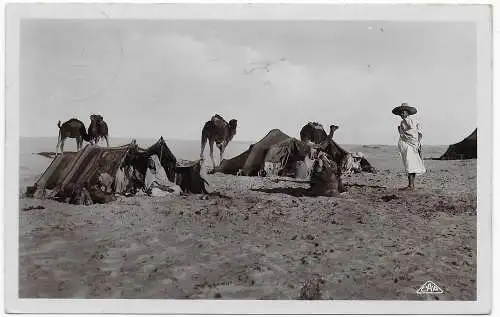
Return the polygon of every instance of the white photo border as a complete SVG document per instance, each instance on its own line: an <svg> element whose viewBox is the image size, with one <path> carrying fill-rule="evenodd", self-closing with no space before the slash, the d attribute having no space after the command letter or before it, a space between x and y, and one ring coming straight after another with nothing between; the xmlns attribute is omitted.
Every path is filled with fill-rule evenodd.
<svg viewBox="0 0 500 317"><path fill-rule="evenodd" d="M493 108L492 99L492 7L488 5L379 4L273 3L266 4L220 3L196 3L92 4L54 4L17 4L11 3L6 5L5 64L6 75L5 90L6 101L5 110L5 193L4 220L5 244L5 306L8 313L92 313L139 314L388 314L483 314L491 312L492 242L492 177L493 167L492 150L493 146L492 137ZM476 23L477 39L477 116L478 136L477 187L477 301L385 301L341 300L328 301L248 300L177 300L115 299L27 299L19 298L19 224L18 220L19 200L19 67L20 24L22 19L147 19L206 20L210 19L241 20L325 20L348 21L407 21L424 22L428 21L471 22Z"/></svg>

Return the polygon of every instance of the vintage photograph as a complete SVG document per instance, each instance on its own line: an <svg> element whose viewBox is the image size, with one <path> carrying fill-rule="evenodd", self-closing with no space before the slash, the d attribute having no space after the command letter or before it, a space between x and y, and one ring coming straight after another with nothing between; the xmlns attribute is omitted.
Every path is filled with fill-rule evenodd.
<svg viewBox="0 0 500 317"><path fill-rule="evenodd" d="M478 123L478 56L476 23L465 21L304 20L284 19L111 19L21 19L19 26L19 260L18 293L20 299L193 299L216 300L362 300L477 301L477 182L478 138L483 133Z"/></svg>

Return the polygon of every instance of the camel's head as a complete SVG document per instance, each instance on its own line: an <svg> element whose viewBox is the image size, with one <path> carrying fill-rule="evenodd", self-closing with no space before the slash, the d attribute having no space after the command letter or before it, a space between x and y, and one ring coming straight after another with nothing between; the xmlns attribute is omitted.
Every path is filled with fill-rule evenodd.
<svg viewBox="0 0 500 317"><path fill-rule="evenodd" d="M234 134L236 133L237 125L237 120L235 119L231 119L228 123L230 131L231 131L233 135Z"/></svg>
<svg viewBox="0 0 500 317"><path fill-rule="evenodd" d="M91 117L90 118L91 122L96 121L94 122L98 122L103 121L103 117L101 115L97 115L93 114L89 116Z"/></svg>
<svg viewBox="0 0 500 317"><path fill-rule="evenodd" d="M329 137L332 138L335 131L339 129L339 126L335 125L330 125L330 128Z"/></svg>

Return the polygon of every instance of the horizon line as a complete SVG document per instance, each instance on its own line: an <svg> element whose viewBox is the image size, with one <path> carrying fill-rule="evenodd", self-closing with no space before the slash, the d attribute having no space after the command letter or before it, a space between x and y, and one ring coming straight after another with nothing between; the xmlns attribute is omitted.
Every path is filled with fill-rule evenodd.
<svg viewBox="0 0 500 317"><path fill-rule="evenodd" d="M376 143L340 143L338 144L349 145L374 146L380 145L383 146L397 146L397 143L392 144ZM161 137L135 137L137 138L130 137L118 136L112 138L116 139L126 139L135 140L158 139ZM20 140L22 138L26 139L29 138L53 138L57 139L59 137L55 135L56 136L19 136ZM187 141L198 142L201 140L195 139L190 139L172 138L162 137L166 140L181 141ZM258 142L258 140L233 140L229 143L253 143ZM423 145L436 146L448 146L453 144L425 144ZM333 140L336 142L338 141Z"/></svg>

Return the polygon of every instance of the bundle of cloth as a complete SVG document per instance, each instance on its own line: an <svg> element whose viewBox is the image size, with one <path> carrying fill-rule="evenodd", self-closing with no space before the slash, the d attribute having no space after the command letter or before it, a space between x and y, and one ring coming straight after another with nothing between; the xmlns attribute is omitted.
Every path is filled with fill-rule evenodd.
<svg viewBox="0 0 500 317"><path fill-rule="evenodd" d="M136 169L132 166L121 167L116 173L115 182L115 192L125 194L127 197L127 194L135 192L135 188L140 186L144 193L150 196L161 197L174 193L180 193L180 187L169 180L165 171L157 155L153 155L148 158L147 168L144 176Z"/></svg>
<svg viewBox="0 0 500 317"><path fill-rule="evenodd" d="M362 170L361 162L365 155L361 152L352 152L347 154L342 165L342 171L346 174L356 173L360 173Z"/></svg>
<svg viewBox="0 0 500 317"><path fill-rule="evenodd" d="M151 196L160 197L168 195L174 193L178 194L182 191L179 186L169 180L165 171L161 164L159 159L157 155L153 155L149 158L148 167L146 171L144 189L147 194Z"/></svg>

